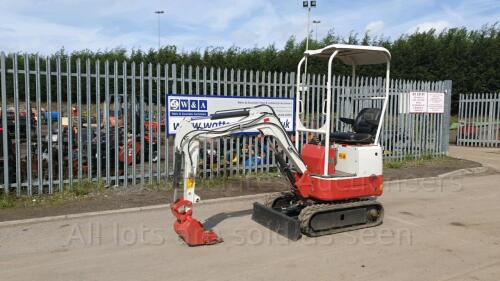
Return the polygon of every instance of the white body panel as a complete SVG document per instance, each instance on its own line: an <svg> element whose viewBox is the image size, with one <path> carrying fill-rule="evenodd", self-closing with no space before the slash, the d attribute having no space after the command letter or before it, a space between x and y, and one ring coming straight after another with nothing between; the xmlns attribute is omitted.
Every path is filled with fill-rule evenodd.
<svg viewBox="0 0 500 281"><path fill-rule="evenodd" d="M355 174L355 177L366 177L374 175L382 175L383 166L382 151L380 145L345 146L339 145L335 145L337 159L337 163L335 167L336 170L348 173Z"/></svg>

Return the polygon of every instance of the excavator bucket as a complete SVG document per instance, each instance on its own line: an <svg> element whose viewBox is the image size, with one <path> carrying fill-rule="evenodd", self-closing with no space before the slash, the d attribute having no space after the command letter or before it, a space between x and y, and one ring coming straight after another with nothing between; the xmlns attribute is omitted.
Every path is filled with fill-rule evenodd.
<svg viewBox="0 0 500 281"><path fill-rule="evenodd" d="M285 214L271 208L269 208L257 202L254 203L252 218L254 221L280 234L289 239L294 241L298 240L301 236L300 224L296 218L288 216Z"/></svg>
<svg viewBox="0 0 500 281"><path fill-rule="evenodd" d="M203 226L199 221L192 217L192 202L182 199L177 199L171 206L171 210L173 214L176 218L174 225L174 229L177 234L182 238L187 245L192 246L210 245L219 243L224 241L220 238L219 238L215 232L211 230L205 230Z"/></svg>

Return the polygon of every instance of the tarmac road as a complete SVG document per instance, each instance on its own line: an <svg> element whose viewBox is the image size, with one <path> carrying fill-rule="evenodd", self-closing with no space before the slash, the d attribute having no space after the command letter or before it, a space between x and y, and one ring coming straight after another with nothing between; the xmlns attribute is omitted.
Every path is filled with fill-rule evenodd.
<svg viewBox="0 0 500 281"><path fill-rule="evenodd" d="M194 216L201 219L209 218L207 224L215 229L226 241L218 245L190 248L179 241L172 229L173 218L167 208L136 212L115 214L0 227L0 280L219 280L464 280L500 280L500 174L481 176L469 176L461 178L431 179L385 184L385 194L379 200L385 205L385 223L378 227L317 238L304 237L296 242L291 242L253 222L250 218L253 199L226 200L197 205Z"/></svg>

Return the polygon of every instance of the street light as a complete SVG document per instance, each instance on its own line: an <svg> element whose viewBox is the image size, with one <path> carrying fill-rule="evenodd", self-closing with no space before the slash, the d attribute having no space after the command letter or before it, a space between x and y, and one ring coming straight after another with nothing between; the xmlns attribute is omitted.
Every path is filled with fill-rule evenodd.
<svg viewBox="0 0 500 281"><path fill-rule="evenodd" d="M303 1L303 7L308 9L307 28L306 46L306 50L308 50L310 31L310 16L311 8L317 7L316 6L316 2L318 2L313 0L309 0L307 1Z"/></svg>
<svg viewBox="0 0 500 281"><path fill-rule="evenodd" d="M161 47L160 42L160 15L164 13L164 11L162 10L159 10L155 11L155 14L159 15L158 16L158 53L160 50L160 45Z"/></svg>
<svg viewBox="0 0 500 281"><path fill-rule="evenodd" d="M313 20L312 23L316 25L315 28L315 39L316 43L318 40L317 33L318 25L322 22L319 20Z"/></svg>

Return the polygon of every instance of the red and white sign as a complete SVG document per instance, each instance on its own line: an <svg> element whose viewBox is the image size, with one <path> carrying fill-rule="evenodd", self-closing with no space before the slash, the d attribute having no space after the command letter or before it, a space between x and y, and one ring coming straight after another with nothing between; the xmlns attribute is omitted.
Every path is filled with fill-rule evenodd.
<svg viewBox="0 0 500 281"><path fill-rule="evenodd" d="M409 95L409 112L412 113L425 113L427 110L427 92L410 92Z"/></svg>
<svg viewBox="0 0 500 281"><path fill-rule="evenodd" d="M409 94L403 95L400 100L400 104L399 109L400 113L435 113L440 114L444 113L445 101L445 93L439 92L410 92Z"/></svg>

